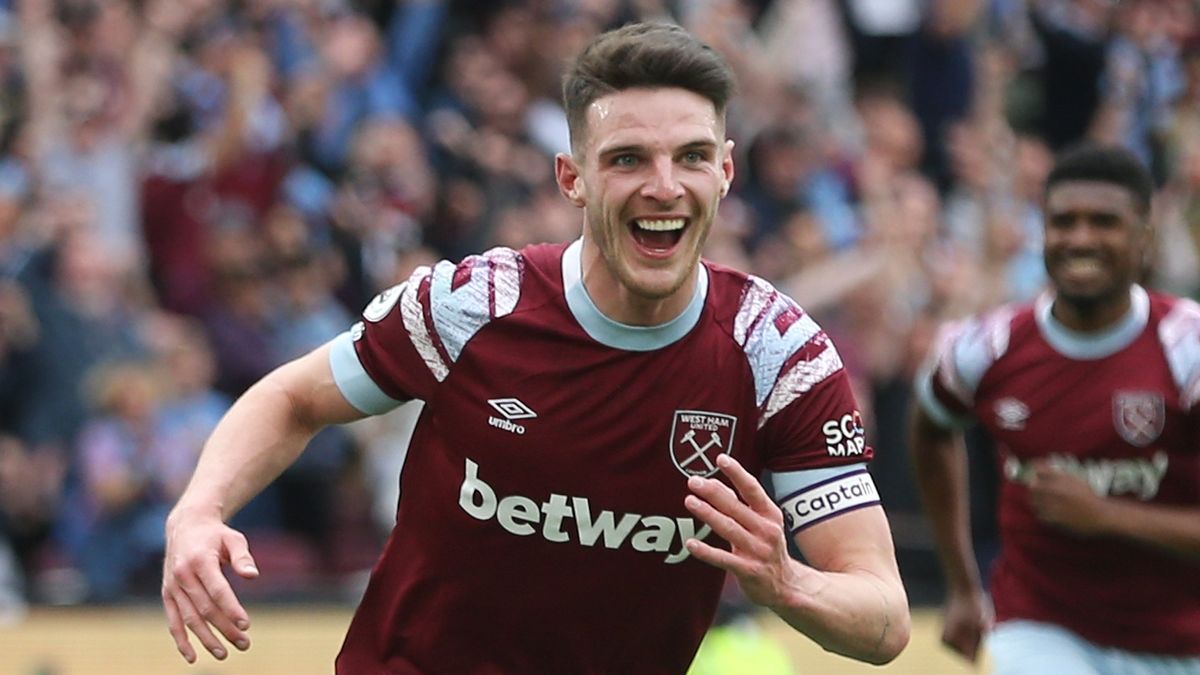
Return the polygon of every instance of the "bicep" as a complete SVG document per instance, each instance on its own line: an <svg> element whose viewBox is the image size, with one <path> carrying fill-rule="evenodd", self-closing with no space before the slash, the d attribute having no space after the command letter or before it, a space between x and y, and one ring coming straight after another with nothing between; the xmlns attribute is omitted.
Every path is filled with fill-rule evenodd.
<svg viewBox="0 0 1200 675"><path fill-rule="evenodd" d="M794 533L794 540L800 552L811 566L824 571L845 572L856 570L867 571L884 578L899 577L890 529L885 513L880 505L876 504L840 514Z"/></svg>
<svg viewBox="0 0 1200 675"><path fill-rule="evenodd" d="M330 355L334 342L332 341L282 366L268 376L286 395L291 404L296 418L303 421L306 425L316 428L331 424L341 424L361 419L368 414L353 405L343 392L335 377Z"/></svg>
<svg viewBox="0 0 1200 675"><path fill-rule="evenodd" d="M855 569L865 569L880 575L895 574L895 561L890 529L872 478L864 462L850 465L770 474L770 482L787 527L805 560L812 566L825 571L843 572Z"/></svg>

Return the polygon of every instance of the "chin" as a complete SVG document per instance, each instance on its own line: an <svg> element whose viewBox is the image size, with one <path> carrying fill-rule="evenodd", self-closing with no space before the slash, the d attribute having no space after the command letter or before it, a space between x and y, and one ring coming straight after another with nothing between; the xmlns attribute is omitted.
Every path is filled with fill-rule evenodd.
<svg viewBox="0 0 1200 675"><path fill-rule="evenodd" d="M1084 289L1072 288L1068 286L1057 285L1057 297L1066 303L1077 308L1082 311L1094 310L1118 301L1127 292L1122 289Z"/></svg>
<svg viewBox="0 0 1200 675"><path fill-rule="evenodd" d="M628 277L625 284L628 289L638 296L648 300L661 300L669 298L681 288L687 279L686 275L680 274L673 274L667 278L662 278L666 275L654 274L652 279L635 273Z"/></svg>

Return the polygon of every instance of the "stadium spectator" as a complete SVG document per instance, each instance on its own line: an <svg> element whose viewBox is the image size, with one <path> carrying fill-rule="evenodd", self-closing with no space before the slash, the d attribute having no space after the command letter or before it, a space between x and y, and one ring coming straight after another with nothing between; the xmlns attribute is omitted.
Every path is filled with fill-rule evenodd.
<svg viewBox="0 0 1200 675"><path fill-rule="evenodd" d="M1138 283L1151 241L1149 218L1153 185L1148 171L1129 150L1090 144L1061 154L1047 180L1045 199L1045 264L1053 287L1028 304L1007 305L948 329L918 381L919 404L913 415L912 450L917 479L934 531L948 587L942 640L972 661L985 637L996 673L1010 675L1052 672L1192 672L1200 670L1200 590L1177 580L1195 577L1200 546L1200 487L1193 421L1200 371L1200 308L1193 302L1146 290ZM959 429L976 419L996 442L996 462L1002 472L999 513L1001 551L990 580L991 604L985 595L968 529L967 490Z"/></svg>
<svg viewBox="0 0 1200 675"><path fill-rule="evenodd" d="M0 623L4 623L6 616L15 617L23 612L30 582L39 571L37 558L43 544L50 537L59 513L67 462L62 454L47 452L34 452L14 436L4 435L0 437Z"/></svg>
<svg viewBox="0 0 1200 675"><path fill-rule="evenodd" d="M215 360L206 334L200 324L193 319L163 315L152 330L158 334L149 339L159 367L163 370L167 388L159 410L158 423L164 436L171 439L172 444L180 449L192 465L198 459L203 443L231 403L231 399L213 389L216 372ZM177 495L182 492L183 485L168 483L168 494Z"/></svg>
<svg viewBox="0 0 1200 675"><path fill-rule="evenodd" d="M264 241L253 232L238 229L217 232L211 251L217 276L215 284L216 298L202 319L212 343L218 371L216 388L232 398L243 392L254 382L280 363L278 356L272 350L272 328L276 309Z"/></svg>
<svg viewBox="0 0 1200 675"><path fill-rule="evenodd" d="M1180 22L1186 37L1192 12L1175 10L1176 2L1156 0L1135 0L1121 5L1116 12L1116 35L1109 45L1104 76L1101 81L1102 100L1095 124L1093 137L1130 148L1149 167L1158 184L1165 180L1167 156L1164 144L1171 121L1173 103L1181 93L1185 84L1179 54Z"/></svg>
<svg viewBox="0 0 1200 675"><path fill-rule="evenodd" d="M756 253L763 248L768 256L773 248L788 238L786 223L796 210L803 210L811 216L818 234L830 249L842 250L853 245L860 234L856 216L849 202L849 190L835 170L825 164L815 128L796 128L772 125L762 130L753 140L747 154L747 176L737 192L754 213L753 235L746 244ZM767 278L781 278L797 268L793 265L778 273L763 272Z"/></svg>
<svg viewBox="0 0 1200 675"><path fill-rule="evenodd" d="M1029 5L1028 17L1036 35L1043 57L1037 82L1041 111L1040 126L1050 147L1059 150L1086 137L1093 124L1101 99L1100 82L1105 65L1114 4L1095 0L1033 0Z"/></svg>
<svg viewBox="0 0 1200 675"><path fill-rule="evenodd" d="M19 435L36 447L55 448L66 455L88 415L83 385L86 374L95 366L111 360L134 359L146 356L146 346L139 329L149 310L147 297L141 292L125 258L109 256L97 241L92 212L87 203L71 198L45 198L38 216L47 218L46 229L59 232L53 244L41 251L25 277L31 306L40 328L31 356L37 376L25 391L27 412L21 421Z"/></svg>
<svg viewBox="0 0 1200 675"><path fill-rule="evenodd" d="M1195 299L1200 298L1200 225L1200 33L1184 46L1182 57L1186 79L1184 91L1175 103L1165 146L1168 153L1169 175L1158 200L1159 212L1156 264L1150 265L1155 283L1167 290Z"/></svg>
<svg viewBox="0 0 1200 675"><path fill-rule="evenodd" d="M137 589L144 595L148 588L133 589L133 581L154 577L147 564L156 561L163 549L162 531L168 509L181 492L196 459L193 448L189 451L180 435L166 433L161 423L161 405L166 396L166 383L161 372L148 363L129 362L100 366L89 375L97 414L80 432L78 453L81 470L81 498L65 516L71 522L65 526L83 533L78 551L74 552L88 585L90 600L113 603Z"/></svg>

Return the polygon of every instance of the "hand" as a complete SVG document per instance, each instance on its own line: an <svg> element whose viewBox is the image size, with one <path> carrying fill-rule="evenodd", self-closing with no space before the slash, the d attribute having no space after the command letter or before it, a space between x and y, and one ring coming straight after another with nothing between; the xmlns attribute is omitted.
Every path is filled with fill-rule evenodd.
<svg viewBox="0 0 1200 675"><path fill-rule="evenodd" d="M250 647L248 614L238 600L221 569L221 564L229 564L237 574L248 579L257 578L258 572L243 534L227 526L215 515L201 515L177 511L168 518L164 563L162 596L169 630L181 655L190 663L196 662L196 653L190 642L185 626L196 636L204 647L218 660L224 659L228 652L213 632L213 627L242 652Z"/></svg>
<svg viewBox="0 0 1200 675"><path fill-rule="evenodd" d="M974 664L984 634L992 628L994 617L990 601L980 589L962 592L952 592L946 602L943 614L944 623L941 639L942 643Z"/></svg>
<svg viewBox="0 0 1200 675"><path fill-rule="evenodd" d="M1038 462L1032 465L1032 471L1028 486L1030 504L1036 516L1043 522L1061 527L1082 535L1092 535L1101 533L1106 500L1095 493L1087 482L1079 477Z"/></svg>
<svg viewBox="0 0 1200 675"><path fill-rule="evenodd" d="M730 456L723 453L717 457L716 463L737 489L737 493L718 480L696 477L688 478L688 487L694 494L685 497L685 507L732 545L729 551L690 538L685 544L689 552L699 559L733 574L748 598L757 604L768 607L780 606L791 589L797 586L803 567L790 557L785 540L785 529L782 513L755 478Z"/></svg>

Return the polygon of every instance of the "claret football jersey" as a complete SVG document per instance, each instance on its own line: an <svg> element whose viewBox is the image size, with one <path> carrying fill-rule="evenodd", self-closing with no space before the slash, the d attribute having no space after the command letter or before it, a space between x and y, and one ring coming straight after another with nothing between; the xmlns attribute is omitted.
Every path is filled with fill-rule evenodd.
<svg viewBox="0 0 1200 675"><path fill-rule="evenodd" d="M1131 311L1118 324L1101 334L1079 334L1066 329L1051 316L1052 296L1046 293L1031 305L1007 307L949 328L928 371L917 381L923 406L932 418L951 428L976 419L994 438L1002 483L999 502L1000 555L992 571L991 588L997 620L1024 619L1056 623L1097 644L1141 652L1200 655L1200 564L1142 544L1114 538L1080 536L1038 521L1029 504L1027 486L1031 462L1039 460L1084 478L1097 494L1116 499L1192 507L1200 505L1200 454L1196 407L1200 392L1200 305L1133 287Z"/></svg>
<svg viewBox="0 0 1200 675"><path fill-rule="evenodd" d="M730 453L753 473L817 477L783 500L792 529L853 508L879 503L863 465L871 454L840 358L824 332L798 306L762 280L706 263L700 267L693 300L677 319L656 327L631 327L612 322L595 308L580 280L580 243L500 250L417 270L408 281L379 295L364 311L362 321L335 342L330 365L347 400L365 412L380 413L409 398L426 401L402 469L397 521L336 661L338 673L684 673L713 617L725 573L690 556L683 543L692 536L723 545L683 504L689 475L714 476L717 454Z"/></svg>

